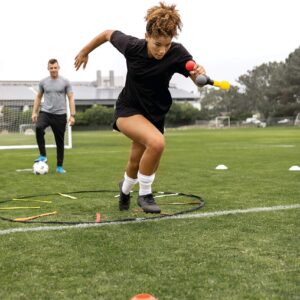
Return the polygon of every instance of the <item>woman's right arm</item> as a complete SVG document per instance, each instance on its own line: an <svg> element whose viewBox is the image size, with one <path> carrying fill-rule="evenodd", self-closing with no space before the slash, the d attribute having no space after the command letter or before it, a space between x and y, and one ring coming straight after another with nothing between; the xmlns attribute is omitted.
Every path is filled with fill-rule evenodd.
<svg viewBox="0 0 300 300"><path fill-rule="evenodd" d="M88 57L89 53L93 51L96 48L108 41L110 41L111 36L114 31L115 30L105 30L93 39L79 52L75 58L74 66L75 66L76 71L77 71L83 63L83 68L84 70L86 66L88 61Z"/></svg>

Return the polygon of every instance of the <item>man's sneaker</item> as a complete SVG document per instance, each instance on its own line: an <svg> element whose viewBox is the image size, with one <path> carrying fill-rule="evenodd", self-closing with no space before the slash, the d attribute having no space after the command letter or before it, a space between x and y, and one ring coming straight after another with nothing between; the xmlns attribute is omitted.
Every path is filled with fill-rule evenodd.
<svg viewBox="0 0 300 300"><path fill-rule="evenodd" d="M119 192L120 190L119 199L119 209L120 211L129 210L130 204L130 194L127 195L122 192L122 188L123 182L125 180L123 180L119 182Z"/></svg>
<svg viewBox="0 0 300 300"><path fill-rule="evenodd" d="M159 213L162 211L156 203L154 199L153 194L148 194L146 195L138 196L137 204L142 208L144 212L149 213Z"/></svg>
<svg viewBox="0 0 300 300"><path fill-rule="evenodd" d="M66 169L65 171L64 168L62 166L57 166L56 171L56 172L61 174L66 173Z"/></svg>
<svg viewBox="0 0 300 300"><path fill-rule="evenodd" d="M46 157L42 155L41 155L35 160L33 161L35 162L39 162L40 161L47 162L47 157Z"/></svg>

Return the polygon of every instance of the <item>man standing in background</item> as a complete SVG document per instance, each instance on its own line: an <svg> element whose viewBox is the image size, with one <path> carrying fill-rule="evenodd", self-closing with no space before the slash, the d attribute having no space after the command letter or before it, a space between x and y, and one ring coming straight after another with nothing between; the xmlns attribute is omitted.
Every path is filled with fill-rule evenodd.
<svg viewBox="0 0 300 300"><path fill-rule="evenodd" d="M48 62L48 70L51 75L41 80L39 84L39 89L34 102L32 117L32 122L36 124L36 138L39 149L40 155L34 162L41 161L47 162L45 143L45 129L49 126L51 127L54 134L57 151L57 163L56 172L63 174L66 172L63 167L64 153L64 137L66 129L67 119L67 110L66 97L67 95L70 112L70 117L68 121L71 126L75 124L75 105L74 96L70 82L65 78L59 75L59 71L60 67L57 59L50 59ZM42 102L43 95L45 100Z"/></svg>

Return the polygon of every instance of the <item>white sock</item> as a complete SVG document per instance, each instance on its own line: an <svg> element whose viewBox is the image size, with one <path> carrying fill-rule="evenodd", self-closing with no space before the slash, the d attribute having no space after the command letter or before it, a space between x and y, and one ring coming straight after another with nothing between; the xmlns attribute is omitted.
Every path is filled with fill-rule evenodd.
<svg viewBox="0 0 300 300"><path fill-rule="evenodd" d="M127 195L129 194L133 187L138 181L137 177L136 179L134 179L129 177L126 173L125 171L124 177L124 181L122 187L122 192Z"/></svg>
<svg viewBox="0 0 300 300"><path fill-rule="evenodd" d="M139 195L144 195L151 194L152 192L152 184L155 178L155 173L149 176L141 174L142 173L138 172L139 190Z"/></svg>

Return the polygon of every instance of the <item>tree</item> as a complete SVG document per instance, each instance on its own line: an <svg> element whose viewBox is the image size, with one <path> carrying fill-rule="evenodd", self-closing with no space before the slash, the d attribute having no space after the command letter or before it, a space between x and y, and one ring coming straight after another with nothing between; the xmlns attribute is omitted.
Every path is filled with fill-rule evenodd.
<svg viewBox="0 0 300 300"><path fill-rule="evenodd" d="M278 105L278 113L283 112L287 115L292 116L296 116L300 111L300 47L288 56L285 62L283 74L282 79L282 87L280 91Z"/></svg>
<svg viewBox="0 0 300 300"><path fill-rule="evenodd" d="M225 91L213 88L206 87L201 89L201 111L199 115L203 119L212 119L218 116L223 115L230 116L231 119L238 120L243 119L249 116L249 109L247 101L245 101L245 95L239 92L239 88L236 86L232 86L229 91Z"/></svg>
<svg viewBox="0 0 300 300"><path fill-rule="evenodd" d="M195 108L189 103L185 102L186 103L179 103L173 102L173 103L166 117L166 125L177 125L175 126L194 124L194 123L198 116L199 110Z"/></svg>
<svg viewBox="0 0 300 300"><path fill-rule="evenodd" d="M247 74L240 76L238 81L244 89L245 93L245 101L247 101L249 105L249 108L252 114L259 113L261 117L266 119L273 113L276 106L276 96L274 92L274 82L278 82L278 74L282 73L283 67L283 63L271 62L260 65L247 73Z"/></svg>
<svg viewBox="0 0 300 300"><path fill-rule="evenodd" d="M101 105L96 105L88 109L84 112L81 112L77 113L76 121L76 125L83 125L88 126L86 125L99 126L104 126L111 125L113 121L114 110L113 108L109 108Z"/></svg>
<svg viewBox="0 0 300 300"><path fill-rule="evenodd" d="M239 120L244 119L254 114L260 114L261 118L266 119L273 117L290 116L296 116L300 111L300 47L288 56L285 62L269 62L256 67L245 74L240 76L238 80L240 87L232 87L228 92L205 87L201 89L201 107L202 105L201 115L210 119L222 114L228 114L232 119Z"/></svg>

